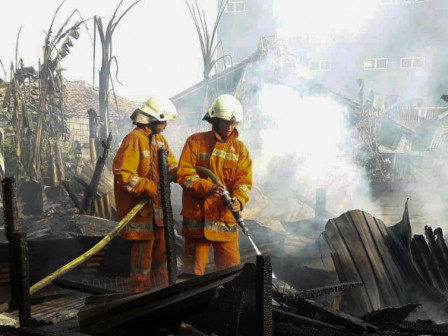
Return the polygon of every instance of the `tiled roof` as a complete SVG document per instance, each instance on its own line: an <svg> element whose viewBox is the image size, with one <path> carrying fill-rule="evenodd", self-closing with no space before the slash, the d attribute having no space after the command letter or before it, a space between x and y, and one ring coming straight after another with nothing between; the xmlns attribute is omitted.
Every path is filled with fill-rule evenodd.
<svg viewBox="0 0 448 336"><path fill-rule="evenodd" d="M98 88L94 88L90 85L82 81L65 81L65 90L63 107L66 114L70 116L87 116L87 109L92 108L98 113L99 109L99 105L98 101L99 97L99 93ZM111 118L118 118L127 117L137 108L142 104L140 103L131 101L117 95L117 106L113 94L109 94L109 112ZM118 110L116 109L118 104Z"/></svg>
<svg viewBox="0 0 448 336"><path fill-rule="evenodd" d="M99 97L99 93L98 88L94 88L85 82L81 81L64 81L65 89L63 107L66 115L72 117L88 117L87 110L93 108L99 114L99 105L98 101ZM109 112L111 118L126 118L137 108L142 104L140 103L131 101L122 97L117 96L117 105L112 92L109 96ZM2 105L6 90L6 86L0 86L0 107Z"/></svg>

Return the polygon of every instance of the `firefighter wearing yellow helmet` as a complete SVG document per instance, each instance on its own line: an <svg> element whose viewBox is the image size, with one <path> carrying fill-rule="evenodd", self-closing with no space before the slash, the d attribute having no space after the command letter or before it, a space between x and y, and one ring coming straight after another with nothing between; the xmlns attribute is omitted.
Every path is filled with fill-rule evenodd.
<svg viewBox="0 0 448 336"><path fill-rule="evenodd" d="M240 257L238 245L238 226L231 212L242 211L249 198L252 185L252 161L246 146L238 137L237 125L243 121L243 109L241 104L234 96L226 94L216 98L203 118L213 125L210 131L193 134L186 141L179 161L178 176L178 182L183 188L181 216L183 216L182 234L185 239L184 273L204 274L210 247L213 246L214 254L214 260L217 270L240 264ZM212 171L220 180L223 185L215 184L205 175L195 170L196 166L204 167ZM232 203L229 208L223 205L221 195L224 191L224 187L231 193Z"/></svg>
<svg viewBox="0 0 448 336"><path fill-rule="evenodd" d="M169 99L158 96L151 96L144 105L134 111L131 118L136 127L126 135L121 144L113 161L114 189L118 220L122 219L135 205L145 198L150 197L150 201L145 206L120 233L121 237L132 241L131 258L131 287L134 292L146 291L150 288L160 288L168 285L168 276L163 222L162 203L158 188L160 180L159 175L157 150L163 148L168 151L168 166L169 174L175 174L177 170L177 161L162 133L167 126L167 121L175 120L178 114L175 106Z"/></svg>

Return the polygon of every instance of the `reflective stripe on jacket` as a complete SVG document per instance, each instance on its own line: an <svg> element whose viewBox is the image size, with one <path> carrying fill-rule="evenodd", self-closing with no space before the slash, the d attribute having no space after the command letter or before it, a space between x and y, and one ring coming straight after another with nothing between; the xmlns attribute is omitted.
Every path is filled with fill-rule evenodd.
<svg viewBox="0 0 448 336"><path fill-rule="evenodd" d="M117 152L113 162L114 184L115 199L117 210L118 220L122 219L140 200L147 197L151 197L149 203L145 205L126 227L120 232L121 236L126 239L155 239L153 223L155 222L157 226L163 226L163 218L161 198L159 194L156 195L159 183L158 158L157 149L164 148L168 150L168 167L170 174L175 173L177 169L177 162L166 140L162 134L156 134L151 137L151 146L150 141L151 130L146 126L138 125L135 129L130 132L123 140Z"/></svg>
<svg viewBox="0 0 448 336"><path fill-rule="evenodd" d="M194 238L205 237L210 240L217 241L232 241L238 239L238 229L237 224L232 214L223 203L221 198L207 198L213 185L210 178L194 169L196 165L210 169L220 180L232 195L238 199L244 208L250 197L250 191L252 187L252 161L244 143L237 139L239 133L236 129L226 141L222 141L218 133L213 129L208 132L194 134L188 138L184 147L179 161L178 182L183 188L182 209L181 215L184 216L182 234L186 237Z"/></svg>

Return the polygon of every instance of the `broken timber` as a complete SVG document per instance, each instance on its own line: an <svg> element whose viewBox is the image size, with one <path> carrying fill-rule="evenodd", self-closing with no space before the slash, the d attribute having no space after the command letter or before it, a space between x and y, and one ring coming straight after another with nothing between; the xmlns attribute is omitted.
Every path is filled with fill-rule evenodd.
<svg viewBox="0 0 448 336"><path fill-rule="evenodd" d="M84 189L84 197L82 203L79 201L67 182L64 182L63 185L70 197L73 201L75 205L79 210L81 214L93 215L95 209L93 207L95 199L96 194L100 183L101 177L108 155L112 138L111 132L106 141L102 142L103 149L103 153L101 157L97 160L96 164L90 183L88 184L80 178L75 178L76 181L81 184ZM109 209L104 209L106 213L108 218L112 219L112 214L110 208L110 204L106 204Z"/></svg>
<svg viewBox="0 0 448 336"><path fill-rule="evenodd" d="M83 332L95 335L111 329L143 316L147 316L146 322L160 323L168 318L174 320L183 312L193 312L195 307L207 305L216 288L232 280L241 271L242 265L238 265L233 267L188 280L153 292L146 292L135 294L130 294L126 297L119 296L115 301L113 294L96 297L86 299L86 307L78 313L78 319L81 330Z"/></svg>

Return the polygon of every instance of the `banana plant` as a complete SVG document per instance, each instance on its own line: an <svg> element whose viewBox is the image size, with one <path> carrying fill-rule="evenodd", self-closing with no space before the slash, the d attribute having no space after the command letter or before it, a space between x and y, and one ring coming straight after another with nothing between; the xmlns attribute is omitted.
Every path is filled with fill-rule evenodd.
<svg viewBox="0 0 448 336"><path fill-rule="evenodd" d="M60 152L60 144L63 136L67 134L68 130L64 113L62 106L63 100L63 78L62 74L61 61L70 53L70 49L73 45L73 39L79 39L79 30L83 21L78 21L68 28L66 27L72 19L75 13L80 13L76 10L73 11L56 33L53 33L53 27L56 16L63 3L61 3L54 15L44 41L42 62L39 66L39 87L38 116L36 128L34 134L33 151L30 157L29 174L29 178L33 181L42 182L42 151L43 139L45 139L47 152L55 154L50 156L51 161L56 160L56 167L58 167L58 175L53 177L53 183L57 184L61 180L65 180L65 171ZM53 161L50 165L54 165Z"/></svg>
<svg viewBox="0 0 448 336"><path fill-rule="evenodd" d="M56 185L65 179L65 166L62 159L61 150L61 141L69 134L63 107L63 91L64 87L61 62L70 52L74 40L79 38L79 31L83 20L78 20L73 25L74 16L78 11L74 10L58 30L53 32L55 19L63 3L63 1L56 10L49 28L45 35L42 60L39 60L39 67L37 71L30 67L24 67L23 62L18 56L18 50L19 32L16 44L16 64L10 64L11 78L7 85L2 107L14 134L13 140L17 166L15 174L19 179L33 183L42 185L44 180L42 165L46 165L48 169L44 170L47 180L51 180L51 184Z"/></svg>

